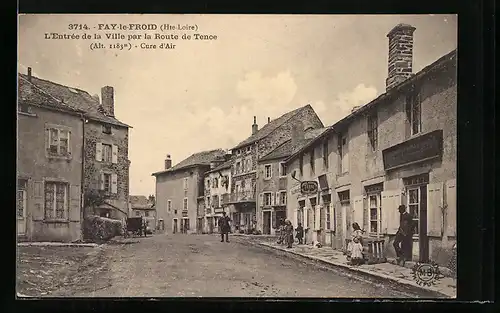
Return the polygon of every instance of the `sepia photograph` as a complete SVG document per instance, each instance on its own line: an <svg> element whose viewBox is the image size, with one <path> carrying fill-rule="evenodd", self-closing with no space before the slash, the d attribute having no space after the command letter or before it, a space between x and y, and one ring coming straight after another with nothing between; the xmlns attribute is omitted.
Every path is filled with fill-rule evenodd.
<svg viewBox="0 0 500 313"><path fill-rule="evenodd" d="M19 14L17 77L16 294L18 299L128 297L164 298L189 297L407 299L455 299L457 295L457 15L427 14L413 15L129 14Z"/></svg>

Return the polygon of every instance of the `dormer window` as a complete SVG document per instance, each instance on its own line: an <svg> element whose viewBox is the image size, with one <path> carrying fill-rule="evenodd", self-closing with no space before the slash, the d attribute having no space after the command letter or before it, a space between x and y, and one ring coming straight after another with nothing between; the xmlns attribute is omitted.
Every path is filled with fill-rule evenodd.
<svg viewBox="0 0 500 313"><path fill-rule="evenodd" d="M110 134L112 133L112 129L111 125L102 125L102 132L106 134Z"/></svg>

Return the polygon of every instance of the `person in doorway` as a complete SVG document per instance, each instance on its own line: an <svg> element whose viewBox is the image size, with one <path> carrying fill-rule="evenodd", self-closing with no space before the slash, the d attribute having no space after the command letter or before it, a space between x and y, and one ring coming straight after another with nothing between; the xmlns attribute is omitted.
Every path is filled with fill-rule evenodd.
<svg viewBox="0 0 500 313"><path fill-rule="evenodd" d="M302 245L303 244L303 240L304 230L301 223L299 222L297 227L296 230L296 237L298 240L298 244Z"/></svg>
<svg viewBox="0 0 500 313"><path fill-rule="evenodd" d="M399 227L394 240L393 245L396 253L398 265L404 266L405 261L411 260L412 241L413 233L413 221L412 217L406 210L405 205L400 205L398 208L400 215L400 227Z"/></svg>
<svg viewBox="0 0 500 313"><path fill-rule="evenodd" d="M220 229L221 237L221 242L224 242L224 235L225 237L225 241L228 242L229 242L228 235L230 231L230 219L227 215L226 217L226 212L222 212L223 215L218 221Z"/></svg>
<svg viewBox="0 0 500 313"><path fill-rule="evenodd" d="M292 248L293 240L294 242L293 231L294 231L292 223L288 220L286 220L285 223L285 243L287 244L287 248Z"/></svg>

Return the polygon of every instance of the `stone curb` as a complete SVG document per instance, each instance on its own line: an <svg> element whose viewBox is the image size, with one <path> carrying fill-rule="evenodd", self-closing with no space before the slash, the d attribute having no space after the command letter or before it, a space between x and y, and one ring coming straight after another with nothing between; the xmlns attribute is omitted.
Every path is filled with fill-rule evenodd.
<svg viewBox="0 0 500 313"><path fill-rule="evenodd" d="M66 247L93 247L95 248L101 246L95 243L69 243L49 242L24 242L22 243L18 243L17 246L45 246Z"/></svg>
<svg viewBox="0 0 500 313"><path fill-rule="evenodd" d="M392 281L399 284L404 285L422 290L428 292L432 292L440 295L447 298L456 298L456 296L445 293L438 289L437 288L421 286L416 283L416 282L403 279L361 268L351 266L346 264L325 259L325 258L308 255L306 254L288 250L282 248L278 248L272 245L265 243L257 243L257 245L263 246L274 250L296 255L302 257L315 261L319 261L324 264L332 266L339 267L346 269L350 271L360 273L374 277Z"/></svg>

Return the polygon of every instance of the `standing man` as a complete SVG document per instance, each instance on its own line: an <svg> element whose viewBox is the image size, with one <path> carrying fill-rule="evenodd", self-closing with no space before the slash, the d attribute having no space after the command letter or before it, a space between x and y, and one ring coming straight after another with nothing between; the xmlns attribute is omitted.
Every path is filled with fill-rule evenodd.
<svg viewBox="0 0 500 313"><path fill-rule="evenodd" d="M397 260L398 265L404 266L405 261L411 260L412 254L413 221L412 217L406 210L405 205L400 205L398 208L400 215L400 226L397 232L393 245L398 259Z"/></svg>
<svg viewBox="0 0 500 313"><path fill-rule="evenodd" d="M225 241L228 242L229 242L228 238L228 234L230 231L230 218L227 216L225 211L222 212L223 216L219 219L219 224L221 235L221 242L224 242L224 234L225 236Z"/></svg>

